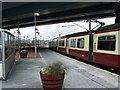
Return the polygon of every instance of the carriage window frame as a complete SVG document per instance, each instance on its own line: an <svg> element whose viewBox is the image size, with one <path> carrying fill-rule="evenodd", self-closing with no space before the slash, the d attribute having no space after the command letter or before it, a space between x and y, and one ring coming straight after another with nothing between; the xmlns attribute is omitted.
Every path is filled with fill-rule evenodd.
<svg viewBox="0 0 120 90"><path fill-rule="evenodd" d="M77 48L79 48L84 49L85 39L83 38L78 38L77 41ZM78 46L78 44L79 44L79 45Z"/></svg>
<svg viewBox="0 0 120 90"><path fill-rule="evenodd" d="M67 38L67 47L69 47L69 40Z"/></svg>
<svg viewBox="0 0 120 90"><path fill-rule="evenodd" d="M98 39L98 50L104 50L111 51L115 51L116 49L116 35L108 35L106 36L99 36Z"/></svg>
<svg viewBox="0 0 120 90"><path fill-rule="evenodd" d="M76 39L71 39L71 42L70 47L75 48L76 48Z"/></svg>
<svg viewBox="0 0 120 90"><path fill-rule="evenodd" d="M65 40L59 40L59 46L63 46L64 48L65 44Z"/></svg>
<svg viewBox="0 0 120 90"><path fill-rule="evenodd" d="M61 40L59 40L59 46L61 46Z"/></svg>
<svg viewBox="0 0 120 90"><path fill-rule="evenodd" d="M53 40L52 43L54 47L57 46L57 41L55 40Z"/></svg>

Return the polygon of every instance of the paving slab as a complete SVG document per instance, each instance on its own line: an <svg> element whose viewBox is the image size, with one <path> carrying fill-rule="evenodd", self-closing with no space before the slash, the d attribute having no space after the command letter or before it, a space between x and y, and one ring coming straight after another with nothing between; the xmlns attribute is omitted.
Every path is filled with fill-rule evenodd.
<svg viewBox="0 0 120 90"><path fill-rule="evenodd" d="M21 60L16 60L15 65L14 65L12 70L9 75L7 80L6 81L2 81L2 88L42 88L40 78L39 72L41 68L42 68L46 65L39 59L23 59Z"/></svg>
<svg viewBox="0 0 120 90"><path fill-rule="evenodd" d="M93 88L91 89L100 88L118 88L118 75L114 74L109 72L84 63L76 60L72 58L68 57L53 51L45 48L41 49L39 51L41 58L29 59L16 60L16 61L12 69L12 70L8 76L8 78L6 81L2 81L2 88L42 88L41 81L39 73L40 70L47 65L49 65L55 62L59 61L63 63L63 65L67 67L67 69L63 85L63 89L66 90L69 88L68 90L74 88L74 89L83 88L89 88L87 89Z"/></svg>

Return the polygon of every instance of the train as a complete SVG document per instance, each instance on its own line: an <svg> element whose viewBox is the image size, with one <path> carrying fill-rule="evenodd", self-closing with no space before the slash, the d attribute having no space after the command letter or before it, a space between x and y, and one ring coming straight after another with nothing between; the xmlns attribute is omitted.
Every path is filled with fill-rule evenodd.
<svg viewBox="0 0 120 90"><path fill-rule="evenodd" d="M59 38L55 38L50 41L52 42L49 42L49 48L58 52L60 52L68 55L77 57L86 61L89 62L101 65L112 68L119 70L120 70L120 23L116 23L116 24L109 25L96 29L98 30L93 30L85 32L80 32L67 35L63 36Z"/></svg>

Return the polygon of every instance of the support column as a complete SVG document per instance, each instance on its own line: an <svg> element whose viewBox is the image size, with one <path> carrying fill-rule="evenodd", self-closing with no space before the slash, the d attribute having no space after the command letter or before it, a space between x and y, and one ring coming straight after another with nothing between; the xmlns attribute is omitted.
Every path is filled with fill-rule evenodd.
<svg viewBox="0 0 120 90"><path fill-rule="evenodd" d="M34 19L35 31L35 57L37 57L37 48L36 39L37 41L36 36L36 15L34 13Z"/></svg>
<svg viewBox="0 0 120 90"><path fill-rule="evenodd" d="M89 20L89 62L92 62L93 58L93 37L91 27L91 20Z"/></svg>

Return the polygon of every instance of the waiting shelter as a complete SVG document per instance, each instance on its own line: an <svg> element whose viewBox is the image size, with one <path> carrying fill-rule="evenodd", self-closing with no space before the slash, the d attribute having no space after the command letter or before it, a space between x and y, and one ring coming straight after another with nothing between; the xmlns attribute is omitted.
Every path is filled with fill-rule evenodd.
<svg viewBox="0 0 120 90"><path fill-rule="evenodd" d="M15 59L15 41L14 43L15 40L14 35L13 35L10 33L2 29L0 29L0 78L6 80L7 78L7 76L11 69L14 63Z"/></svg>

